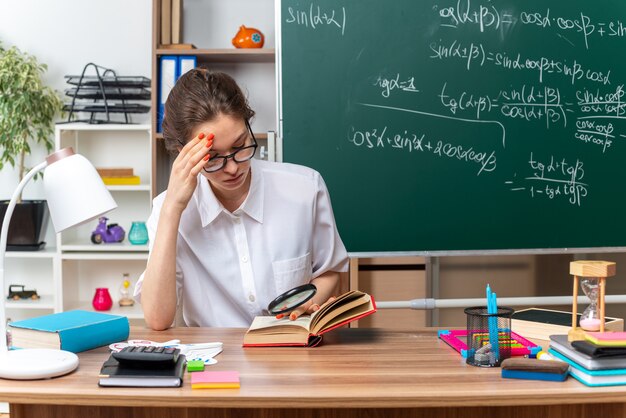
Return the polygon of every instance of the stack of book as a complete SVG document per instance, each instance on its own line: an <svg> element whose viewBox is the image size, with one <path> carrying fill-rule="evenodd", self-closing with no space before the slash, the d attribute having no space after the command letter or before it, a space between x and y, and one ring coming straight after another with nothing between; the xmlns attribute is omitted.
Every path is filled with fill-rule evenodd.
<svg viewBox="0 0 626 418"><path fill-rule="evenodd" d="M626 385L626 346L613 346L609 347L595 344L590 341L577 341L569 342L567 335L551 335L549 352L560 360L567 362L570 366L570 374L579 381L588 386L603 386Z"/></svg>
<svg viewBox="0 0 626 418"><path fill-rule="evenodd" d="M59 313L51 314L9 323L8 330L11 336L11 347L16 349L25 348L44 348L59 349L77 353L113 343L126 340L129 335L129 322L127 317L83 310L72 310Z"/></svg>
<svg viewBox="0 0 626 418"><path fill-rule="evenodd" d="M196 47L192 44L182 42L182 28L184 11L183 0L161 0L160 16L161 20L160 35L160 48L171 49L191 49Z"/></svg>
<svg viewBox="0 0 626 418"><path fill-rule="evenodd" d="M96 168L103 181L105 185L140 185L140 177L135 175L132 167L125 168Z"/></svg>

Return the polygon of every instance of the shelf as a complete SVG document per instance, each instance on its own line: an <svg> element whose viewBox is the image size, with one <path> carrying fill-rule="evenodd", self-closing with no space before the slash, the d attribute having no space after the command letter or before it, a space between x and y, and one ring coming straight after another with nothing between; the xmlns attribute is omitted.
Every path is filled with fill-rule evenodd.
<svg viewBox="0 0 626 418"><path fill-rule="evenodd" d="M112 308L108 311L103 311L103 313L115 315L119 315L128 317L130 319L142 319L144 318L142 309L140 304L136 302L134 306L128 307L120 307L115 300ZM94 311L91 301L79 301L77 302L71 302L67 304L67 310L79 309L84 310L90 311Z"/></svg>
<svg viewBox="0 0 626 418"><path fill-rule="evenodd" d="M106 186L109 191L151 191L151 186L146 184L141 184L139 185L108 185Z"/></svg>
<svg viewBox="0 0 626 418"><path fill-rule="evenodd" d="M112 243L94 244L87 240L81 241L72 241L61 245L61 251L63 251L62 258L66 259L68 255L64 252L87 252L93 255L102 253L106 254L113 253L123 253L132 252L130 253L144 252L148 252L148 245L134 245L126 241L119 243Z"/></svg>
<svg viewBox="0 0 626 418"><path fill-rule="evenodd" d="M271 48L249 49L225 49L187 49L183 50L177 49L156 49L156 55L193 55L197 56L199 62L228 63L273 63L275 60L275 49Z"/></svg>
<svg viewBox="0 0 626 418"><path fill-rule="evenodd" d="M118 261L123 260L140 260L147 261L148 257L147 249L145 252L104 252L100 253L96 252L66 252L62 253L61 258L63 260L114 260Z"/></svg>
<svg viewBox="0 0 626 418"><path fill-rule="evenodd" d="M54 258L56 254L56 248L47 246L43 250L37 251L6 251L6 257L9 258Z"/></svg>
<svg viewBox="0 0 626 418"><path fill-rule="evenodd" d="M267 132L256 133L256 131L254 134L257 140L266 140L268 136ZM153 136L158 140L163 140L163 134L161 133L157 133Z"/></svg>
<svg viewBox="0 0 626 418"><path fill-rule="evenodd" d="M40 294L41 298L37 300L28 299L15 301L16 300L7 300L5 305L6 309L54 309L54 296L50 295L41 295Z"/></svg>
<svg viewBox="0 0 626 418"><path fill-rule="evenodd" d="M56 130L69 131L77 130L78 131L150 131L152 127L148 124L121 124L117 123L111 124L99 124L77 123L57 123Z"/></svg>

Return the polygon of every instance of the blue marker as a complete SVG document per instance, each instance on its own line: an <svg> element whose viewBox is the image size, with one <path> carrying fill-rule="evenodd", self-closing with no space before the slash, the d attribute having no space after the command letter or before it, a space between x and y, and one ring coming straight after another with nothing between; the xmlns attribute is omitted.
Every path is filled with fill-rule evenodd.
<svg viewBox="0 0 626 418"><path fill-rule="evenodd" d="M498 313L496 294L491 292L489 283L486 288L487 306L487 312L489 315L488 319L489 335L489 340L494 353L496 363L499 359L499 349L497 317L493 315Z"/></svg>

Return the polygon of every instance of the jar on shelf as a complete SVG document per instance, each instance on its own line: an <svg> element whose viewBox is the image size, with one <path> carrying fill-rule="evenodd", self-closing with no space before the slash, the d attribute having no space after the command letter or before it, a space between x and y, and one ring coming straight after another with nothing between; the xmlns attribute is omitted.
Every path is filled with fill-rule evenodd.
<svg viewBox="0 0 626 418"><path fill-rule="evenodd" d="M128 240L134 245L142 245L148 243L148 233L145 222L137 221L132 222L131 228L128 236Z"/></svg>
<svg viewBox="0 0 626 418"><path fill-rule="evenodd" d="M93 308L98 311L107 311L111 309L112 305L112 299L110 294L108 288L97 288L94 297L92 301Z"/></svg>
<svg viewBox="0 0 626 418"><path fill-rule="evenodd" d="M123 273L123 280L119 290L120 294L119 305L123 307L125 306L129 307L134 305L134 301L131 296L130 291L130 286L131 284L130 279L130 275L127 273Z"/></svg>

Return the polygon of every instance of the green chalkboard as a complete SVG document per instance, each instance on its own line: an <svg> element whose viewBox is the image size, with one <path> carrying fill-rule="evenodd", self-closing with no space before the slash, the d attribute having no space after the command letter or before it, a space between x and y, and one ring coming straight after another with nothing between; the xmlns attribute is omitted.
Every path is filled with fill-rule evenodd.
<svg viewBox="0 0 626 418"><path fill-rule="evenodd" d="M309 1L283 0L281 5L279 50L283 160L310 166L321 172L329 188L340 233L349 252L526 250L622 247L626 245L626 56L626 3L622 0L574 1L518 0L329 0Z"/></svg>

